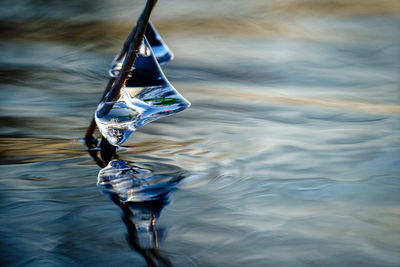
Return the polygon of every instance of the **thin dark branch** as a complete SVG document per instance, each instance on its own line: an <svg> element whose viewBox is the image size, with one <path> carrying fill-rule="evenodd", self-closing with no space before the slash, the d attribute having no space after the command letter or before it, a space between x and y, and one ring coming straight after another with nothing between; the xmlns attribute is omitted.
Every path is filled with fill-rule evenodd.
<svg viewBox="0 0 400 267"><path fill-rule="evenodd" d="M116 81L110 91L105 100L107 102L116 100L119 97L121 88L124 86L129 77L129 74L136 60L138 53L139 48L143 41L145 33L150 17L152 10L157 2L157 0L148 0L144 9L141 15L138 20L134 37L130 45L120 73Z"/></svg>
<svg viewBox="0 0 400 267"><path fill-rule="evenodd" d="M132 42L136 32L136 25L132 30L131 32L125 41L121 50L118 55L114 58L114 60L112 64L112 66L117 63L117 62L122 60L126 54L128 50L130 45Z"/></svg>
<svg viewBox="0 0 400 267"><path fill-rule="evenodd" d="M93 137L94 131L95 131L97 127L94 117L93 117L91 122L86 132L85 137L85 141L86 145L90 148L94 148L96 146L95 141ZM116 79L111 77L105 89L101 99L100 102L104 100L105 97L112 87Z"/></svg>
<svg viewBox="0 0 400 267"><path fill-rule="evenodd" d="M109 82L103 94L101 101L112 101L118 98L121 90L124 85L129 77L129 74L136 60L139 48L143 41L145 32L148 24L151 13L154 7L158 0L147 0L146 5L141 15L138 20L136 25L126 40L121 51L114 61L120 60L124 57L125 53L127 53L121 70L117 79L113 78L110 78ZM94 147L93 135L95 130L97 126L93 117L91 123L86 132L85 139L86 145L90 148Z"/></svg>
<svg viewBox="0 0 400 267"><path fill-rule="evenodd" d="M85 143L88 148L94 148L96 145L96 141L94 139L93 135L95 131L97 126L95 121L94 117L93 117L91 122L89 126L86 131L85 138Z"/></svg>

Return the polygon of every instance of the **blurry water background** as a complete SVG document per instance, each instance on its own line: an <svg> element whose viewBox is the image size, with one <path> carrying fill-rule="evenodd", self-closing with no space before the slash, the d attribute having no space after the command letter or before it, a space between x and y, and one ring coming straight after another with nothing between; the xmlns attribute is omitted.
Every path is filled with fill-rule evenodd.
<svg viewBox="0 0 400 267"><path fill-rule="evenodd" d="M158 250L176 266L399 266L400 262L400 27L400 1L291 0L211 1L160 0L152 15L152 22L177 57L163 68L169 80L192 104L191 109L140 128L118 152L120 159L132 165L146 166L155 173L160 168L185 176L170 195L170 204L165 207L157 223L165 233ZM110 1L94 0L72 1L0 1L0 264L8 266L112 266L117 265L146 266L143 256L130 249L125 239L126 230L121 219L121 211L96 185L99 168L88 154L81 140L107 82L107 68L134 24L145 1Z"/></svg>

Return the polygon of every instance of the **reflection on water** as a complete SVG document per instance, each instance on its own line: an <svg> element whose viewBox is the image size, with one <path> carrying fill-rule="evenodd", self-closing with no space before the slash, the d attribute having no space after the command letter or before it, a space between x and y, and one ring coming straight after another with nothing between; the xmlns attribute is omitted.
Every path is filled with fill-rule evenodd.
<svg viewBox="0 0 400 267"><path fill-rule="evenodd" d="M163 208L168 204L168 200L161 198L150 202L134 203L123 203L118 196L114 194L110 194L110 198L116 205L120 207L123 213L122 219L126 227L128 233L127 235L127 239L132 249L143 255L144 258L149 266L161 266L158 264L162 264L166 266L172 266L171 262L166 257L162 256L157 249L159 240L163 237L164 232L156 228L156 222L160 215Z"/></svg>
<svg viewBox="0 0 400 267"><path fill-rule="evenodd" d="M134 202L154 200L169 193L173 186L181 180L183 176L181 171L176 171L177 167L171 165L161 164L154 166L154 164L145 167L131 166L127 165L123 160L113 160L108 163L108 165L100 171L98 176L97 185L103 189L103 191L116 194L124 202Z"/></svg>
<svg viewBox="0 0 400 267"><path fill-rule="evenodd" d="M161 164L151 164L144 168L136 166L128 166L123 160L111 160L116 157L115 148L102 141L102 147L101 151L90 149L89 153L98 165L104 168L99 171L97 184L105 194L107 194L114 204L121 208L123 214L122 218L127 230L127 240L133 250L135 250L143 256L149 266L160 266L159 263L168 266L172 266L171 262L166 258L157 250L159 242L165 235L165 229L157 229L157 223L162 211L169 203L169 195L179 181L184 178L183 172L179 170L176 166ZM97 157L100 153L101 158Z"/></svg>
<svg viewBox="0 0 400 267"><path fill-rule="evenodd" d="M100 169L93 161L81 139L91 119L107 81L109 64L121 46L143 6L143 1L23 1L0 2L0 120L0 266L107 266L124 265L147 266L145 255L161 264L156 255L178 266L399 266L400 176L399 13L399 1L286 0L280 1L185 1L179 0L159 1L152 16L152 22L176 56L175 60L162 68L169 80L192 104L190 109L142 127L116 152L90 150L101 168L108 168L111 185L121 185L122 191L107 190L104 196L96 185ZM150 206L120 201L128 199L126 192L135 191L140 181L153 178L172 181ZM144 190L141 197L153 196Z"/></svg>

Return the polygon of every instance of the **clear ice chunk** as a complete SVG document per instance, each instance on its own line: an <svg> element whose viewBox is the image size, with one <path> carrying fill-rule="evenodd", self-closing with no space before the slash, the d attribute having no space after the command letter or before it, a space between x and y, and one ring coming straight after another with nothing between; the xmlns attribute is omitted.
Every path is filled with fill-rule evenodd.
<svg viewBox="0 0 400 267"><path fill-rule="evenodd" d="M145 35L157 60L160 65L162 65L168 62L174 58L174 56L172 52L165 43L161 37L150 22L149 22L146 30ZM118 77L119 74L122 68L123 63L125 59L125 56L120 60L114 60L109 70L109 75L114 78ZM139 51L140 54L149 56L149 52L146 46L142 45Z"/></svg>
<svg viewBox="0 0 400 267"><path fill-rule="evenodd" d="M109 102L102 101L98 107L95 114L95 118L98 128L104 137L113 145L118 146L123 144L132 133L138 128L163 117L168 116L183 110L190 106L190 103L176 91L166 78L159 65L150 46L145 37L144 46L149 50L149 57L145 54L139 53L130 77L122 91L118 100Z"/></svg>

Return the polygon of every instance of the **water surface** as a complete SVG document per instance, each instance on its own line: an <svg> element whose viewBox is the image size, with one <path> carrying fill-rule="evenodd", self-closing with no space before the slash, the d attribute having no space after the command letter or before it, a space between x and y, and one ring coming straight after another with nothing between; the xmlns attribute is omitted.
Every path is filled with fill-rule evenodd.
<svg viewBox="0 0 400 267"><path fill-rule="evenodd" d="M330 1L323 4L319 1L192 1L159 1L152 17L153 23L175 54L175 60L163 66L166 76L178 91L193 104L190 109L147 125L134 133L124 147L117 150L118 158L127 165L150 174L164 174L178 182L168 189L165 198L148 206L129 206L136 214L156 216L157 245L151 239L138 245L156 248L157 252L175 266L398 266L400 262L400 108L399 77L400 9L397 1ZM100 168L89 154L81 139L92 117L107 81L107 69L134 23L143 5L142 1L112 1L88 0L76 2L11 1L1 3L0 24L2 35L0 42L0 256L2 264L8 266L110 266L117 265L146 266L145 257L126 238L129 229L124 206L96 185Z"/></svg>

